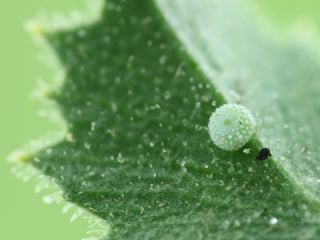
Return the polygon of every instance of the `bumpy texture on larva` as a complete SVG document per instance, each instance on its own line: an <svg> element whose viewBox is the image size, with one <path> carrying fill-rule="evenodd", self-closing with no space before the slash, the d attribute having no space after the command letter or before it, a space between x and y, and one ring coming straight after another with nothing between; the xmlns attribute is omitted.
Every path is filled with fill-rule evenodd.
<svg viewBox="0 0 320 240"><path fill-rule="evenodd" d="M253 116L249 110L242 105L234 104L225 104L217 109L211 116L209 122L209 133L211 138L215 145L224 150L230 151L237 150L246 144L252 137L255 131L256 126L256 122Z"/></svg>

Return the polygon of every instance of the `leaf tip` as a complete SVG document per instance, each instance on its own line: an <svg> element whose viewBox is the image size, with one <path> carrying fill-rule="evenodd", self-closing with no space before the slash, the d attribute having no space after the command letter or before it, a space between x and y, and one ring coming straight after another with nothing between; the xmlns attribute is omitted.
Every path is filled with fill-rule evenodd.
<svg viewBox="0 0 320 240"><path fill-rule="evenodd" d="M32 34L37 37L42 37L40 38L44 37L44 36L47 32L46 28L44 24L38 21L29 21L26 25L26 30Z"/></svg>
<svg viewBox="0 0 320 240"><path fill-rule="evenodd" d="M32 154L29 152L25 150L18 150L9 155L8 160L11 162L23 164L25 164L31 161L32 157Z"/></svg>

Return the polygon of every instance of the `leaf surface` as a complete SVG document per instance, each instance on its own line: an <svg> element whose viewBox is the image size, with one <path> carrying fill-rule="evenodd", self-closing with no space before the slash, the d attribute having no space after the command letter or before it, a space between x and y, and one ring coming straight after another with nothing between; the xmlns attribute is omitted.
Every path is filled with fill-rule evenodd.
<svg viewBox="0 0 320 240"><path fill-rule="evenodd" d="M100 19L95 23L70 30L47 33L47 39L55 51L66 73L64 85L51 96L58 104L67 125L66 139L38 153L32 158L31 163L46 175L52 177L64 191L65 198L107 221L111 229L106 239L316 239L320 237L319 229L318 190L314 180L319 174L317 155L319 101L316 97L319 90L318 76L320 60L307 47L292 45L282 45L260 31L248 13L242 7L243 1L123 0L107 0ZM258 139L254 139L244 148L250 148L250 154L245 154L242 149L235 152L222 151L215 147L208 136L207 125L210 114L216 107L232 100L236 91L240 97L240 102L252 110L261 123ZM263 162L254 160L261 146L260 139L264 146L270 147L274 158Z"/></svg>

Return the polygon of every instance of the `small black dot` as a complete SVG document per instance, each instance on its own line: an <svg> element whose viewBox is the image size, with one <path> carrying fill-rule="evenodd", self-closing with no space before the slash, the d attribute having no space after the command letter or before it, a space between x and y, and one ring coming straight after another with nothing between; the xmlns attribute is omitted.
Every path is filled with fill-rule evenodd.
<svg viewBox="0 0 320 240"><path fill-rule="evenodd" d="M262 148L259 152L256 158L258 160L265 160L272 156L269 148Z"/></svg>

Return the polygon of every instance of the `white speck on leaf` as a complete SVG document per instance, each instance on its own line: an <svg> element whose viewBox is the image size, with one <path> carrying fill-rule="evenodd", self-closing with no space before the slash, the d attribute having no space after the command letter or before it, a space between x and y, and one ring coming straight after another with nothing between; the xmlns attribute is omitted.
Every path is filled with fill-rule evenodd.
<svg viewBox="0 0 320 240"><path fill-rule="evenodd" d="M91 130L92 132L95 131L96 126L96 122L91 122Z"/></svg>
<svg viewBox="0 0 320 240"><path fill-rule="evenodd" d="M251 150L250 148L246 148L242 151L246 154L250 154Z"/></svg>
<svg viewBox="0 0 320 240"><path fill-rule="evenodd" d="M278 223L278 219L274 217L272 217L269 222L271 225L274 225Z"/></svg>

